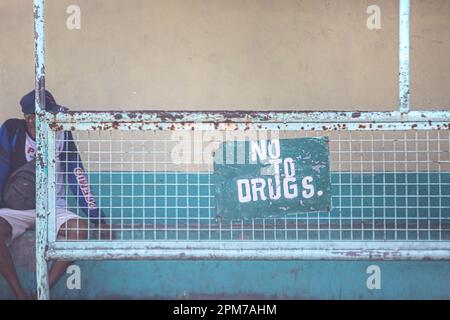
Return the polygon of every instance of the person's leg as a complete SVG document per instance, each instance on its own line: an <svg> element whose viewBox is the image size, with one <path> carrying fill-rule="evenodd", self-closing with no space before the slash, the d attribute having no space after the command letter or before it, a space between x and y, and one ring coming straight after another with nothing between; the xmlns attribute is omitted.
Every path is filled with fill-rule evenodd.
<svg viewBox="0 0 450 320"><path fill-rule="evenodd" d="M15 268L9 249L7 246L8 241L11 239L12 233L12 228L10 224L4 219L0 217L0 272L4 277L11 287L17 299L27 299L28 297L26 293L20 284Z"/></svg>
<svg viewBox="0 0 450 320"><path fill-rule="evenodd" d="M88 226L85 220L80 219L71 219L64 223L57 234L65 240L82 240L87 239L87 230ZM75 262L73 261L55 261L53 264L49 273L49 286L51 289L66 271L69 266Z"/></svg>

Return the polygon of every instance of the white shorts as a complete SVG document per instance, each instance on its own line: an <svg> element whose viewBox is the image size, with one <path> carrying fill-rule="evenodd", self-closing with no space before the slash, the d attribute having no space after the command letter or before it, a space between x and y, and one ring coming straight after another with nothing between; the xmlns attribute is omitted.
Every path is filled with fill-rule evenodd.
<svg viewBox="0 0 450 320"><path fill-rule="evenodd" d="M17 238L28 230L31 230L35 228L36 218L36 209L26 210L15 210L8 208L2 208L0 211L0 217L4 219L11 225L12 231L11 240L10 238L9 244L13 242ZM69 220L74 219L79 219L80 217L74 213L63 208L56 208L56 222L57 232L61 227L61 226Z"/></svg>

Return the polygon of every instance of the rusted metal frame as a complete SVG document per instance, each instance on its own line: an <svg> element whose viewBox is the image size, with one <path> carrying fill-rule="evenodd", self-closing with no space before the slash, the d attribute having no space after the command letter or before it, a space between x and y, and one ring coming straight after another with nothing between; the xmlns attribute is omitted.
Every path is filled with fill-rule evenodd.
<svg viewBox="0 0 450 320"><path fill-rule="evenodd" d="M88 250L83 249L50 251L48 255L52 259L72 261L71 260L152 260L266 260L270 261L289 260L351 260L355 261L368 260L388 261L411 260L450 260L448 250L436 250L432 251L420 250L405 250L401 251L383 250L371 250L359 249L352 251L347 249L337 250L287 250L283 249L271 250L264 249L247 251L238 249L234 250L180 250L156 249L151 251L135 249L118 249L106 248L108 249Z"/></svg>
<svg viewBox="0 0 450 320"><path fill-rule="evenodd" d="M52 127L56 127L67 124L80 124L84 123L101 126L108 123L113 128L121 123L140 123L144 124L155 123L210 123L214 124L225 123L324 123L377 123L432 122L450 122L450 110L434 111L411 111L407 113L403 113L398 111L386 112L377 112L359 111L355 112L327 111L322 112L312 111L263 111L259 112L251 111L172 111L150 110L151 111L107 112L74 112L57 114L56 116L51 115L48 119Z"/></svg>
<svg viewBox="0 0 450 320"><path fill-rule="evenodd" d="M370 124L381 126L374 129L415 129L448 128L449 111L441 111L409 112L409 29L408 32L408 42L403 48L403 53L408 51L407 60L404 54L400 54L400 112L249 112L169 112L161 111L139 112L105 112L73 113L54 116L39 111L38 122L45 123L45 119L52 124L52 129L68 129L88 130L88 126L105 126L98 129L132 129L170 129L173 125L176 129L201 127L217 129L216 125L241 129L250 127L276 129L281 124L292 130L301 129L301 125L307 130L320 129L327 130L324 126L328 125L334 129L371 129ZM103 248L99 242L92 243L82 242L80 247L56 242L50 244L51 248L46 257L51 258L113 259L154 257L159 259L171 257L178 258L216 258L221 257L235 259L252 257L256 259L266 256L268 242L264 244L264 248L250 248L242 255L244 243L238 241L233 249L217 249L213 251L206 249L178 249L140 248L140 243L134 242L121 249L116 242L108 243ZM423 250L429 243L420 243L420 248L409 248L399 249L398 242L392 243L393 247L387 251L388 242L381 243L382 247L375 249L368 248L368 243L358 244L354 242L347 245L358 245L358 248L345 247L339 248L333 247L304 249L307 243L297 243L295 250L283 249L273 249L269 259L279 259L297 257L338 259L343 256L352 259L379 258L384 259L404 257L428 259L430 253L433 258L448 257L448 248L440 249L435 242L430 243L430 250ZM43 0L35 0L35 23L38 18L42 16L42 31L37 32L36 43L42 43L42 53L43 55ZM409 26L409 1L400 0L401 12L408 12L401 24L400 30L407 30L403 26L406 20ZM41 231L46 229L45 218L46 210L40 210L40 217L37 228ZM44 86L44 75L36 86L41 98ZM38 126L41 139L45 142L46 129ZM39 197L43 209L47 207L46 197ZM45 178L47 166L44 161L40 167ZM44 60L42 55L41 64L43 73ZM404 32L400 33L404 40ZM344 128L341 124L348 124ZM38 196L44 194L39 191ZM45 237L38 237L46 241ZM41 252L44 247L40 245ZM41 298L45 295L40 293ZM92 244L92 248L87 248Z"/></svg>
<svg viewBox="0 0 450 320"><path fill-rule="evenodd" d="M48 187L48 216L47 220L48 236L48 244L56 241L57 234L56 221L56 132L50 129L47 136L48 160L48 181L47 179Z"/></svg>
<svg viewBox="0 0 450 320"><path fill-rule="evenodd" d="M276 243L268 241L222 241L196 242L177 241L137 242L121 241L119 242L97 242L93 243L83 242L74 243L66 242L52 243L47 253L48 258L63 260L79 259L100 260L131 259L138 260L142 259L171 260L218 259L249 260L450 260L450 242L390 241L383 242L369 241L277 241Z"/></svg>
<svg viewBox="0 0 450 320"><path fill-rule="evenodd" d="M399 9L399 90L400 108L400 112L405 113L410 112L410 0L400 0Z"/></svg>
<svg viewBox="0 0 450 320"><path fill-rule="evenodd" d="M171 112L161 111L150 111L146 112L86 112L63 114L53 117L51 126L55 130L79 130L83 131L98 130L242 130L360 130L405 130L450 129L450 111L412 111L406 114L398 112L305 112L281 111L251 112L237 111L231 112L209 111L175 111Z"/></svg>
<svg viewBox="0 0 450 320"><path fill-rule="evenodd" d="M231 123L227 122L213 123L203 123L199 122L193 123L172 123L168 122L162 123L146 123L122 122L114 124L110 123L81 123L77 124L65 123L57 126L53 126L54 130L66 130L93 131L97 130L106 131L116 130L131 131L139 130L144 131L160 130L163 131L189 131L193 130L216 131L232 131L236 130L245 131L249 130L298 131L309 131L313 130L320 131L362 131L423 130L450 130L450 123L441 121L439 122L423 121L421 122L393 122L381 123L365 122L343 123L304 123L300 122L296 123L269 122L251 123Z"/></svg>
<svg viewBox="0 0 450 320"><path fill-rule="evenodd" d="M37 214L36 221L36 263L37 299L49 299L49 291L47 261L45 256L48 243L47 232L48 228L47 221L47 216L49 211L48 202L48 197L49 193L48 188L48 154L47 137L50 131L47 121L48 116L45 111L45 43L44 20L44 0L34 0L34 33L35 55L35 87L36 93L35 97L36 113L36 198L36 210Z"/></svg>

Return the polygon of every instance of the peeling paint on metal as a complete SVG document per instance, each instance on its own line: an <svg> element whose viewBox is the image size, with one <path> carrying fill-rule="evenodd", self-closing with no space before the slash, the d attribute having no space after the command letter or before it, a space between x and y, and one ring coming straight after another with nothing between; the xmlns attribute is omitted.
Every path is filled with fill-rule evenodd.
<svg viewBox="0 0 450 320"><path fill-rule="evenodd" d="M36 161L36 211L37 215L36 220L36 265L37 295L38 299L49 299L48 277L47 262L45 257L47 246L47 223L48 201L48 193L47 186L48 178L47 153L48 149L47 142L47 136L49 128L46 124L45 99L45 43L44 20L44 0L34 0L34 19L35 41L35 85L36 95L35 99L36 107L36 157L39 161Z"/></svg>
<svg viewBox="0 0 450 320"><path fill-rule="evenodd" d="M400 5L399 12L400 16L399 21L399 88L400 108L400 112L405 113L410 112L410 0L400 0Z"/></svg>

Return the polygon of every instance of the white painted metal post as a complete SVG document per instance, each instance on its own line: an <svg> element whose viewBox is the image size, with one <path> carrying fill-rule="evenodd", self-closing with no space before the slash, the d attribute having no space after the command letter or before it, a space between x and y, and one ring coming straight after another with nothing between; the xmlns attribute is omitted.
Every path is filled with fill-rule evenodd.
<svg viewBox="0 0 450 320"><path fill-rule="evenodd" d="M47 262L45 257L47 245L47 225L48 203L48 160L47 143L48 125L46 124L45 101L45 44L44 21L44 0L34 0L35 66L35 87L36 93L35 97L36 111L36 210L37 214L36 221L36 266L37 288L37 299L49 299L48 271Z"/></svg>
<svg viewBox="0 0 450 320"><path fill-rule="evenodd" d="M410 111L410 0L400 0L399 9L399 79L399 87L400 109L400 113L406 113Z"/></svg>

